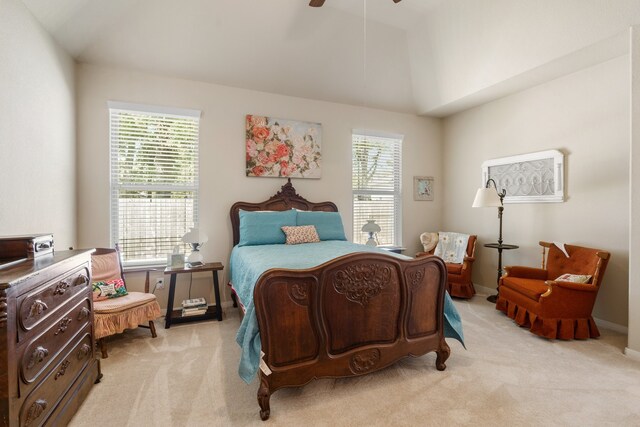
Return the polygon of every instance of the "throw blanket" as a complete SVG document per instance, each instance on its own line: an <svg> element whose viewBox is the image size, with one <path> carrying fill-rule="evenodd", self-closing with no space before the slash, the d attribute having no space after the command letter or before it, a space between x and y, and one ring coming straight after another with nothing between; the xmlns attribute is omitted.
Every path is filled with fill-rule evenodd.
<svg viewBox="0 0 640 427"><path fill-rule="evenodd" d="M446 232L439 232L439 239L435 250L434 255L441 257L446 263L455 263L459 264L463 262L467 247L469 238L469 235L465 234Z"/></svg>
<svg viewBox="0 0 640 427"><path fill-rule="evenodd" d="M356 252L378 252L404 259L410 259L403 255L391 253L374 247L356 244L344 241L325 241L317 243L290 245L285 244L233 247L230 261L230 276L232 285L241 303L245 309L245 314L235 339L242 349L239 370L239 375L246 383L250 383L256 375L259 366L261 350L261 344L257 319L253 302L253 293L256 282L265 271L272 268L303 269L314 267L340 256ZM444 332L446 337L454 338L464 344L461 320L448 294L445 294L445 317Z"/></svg>

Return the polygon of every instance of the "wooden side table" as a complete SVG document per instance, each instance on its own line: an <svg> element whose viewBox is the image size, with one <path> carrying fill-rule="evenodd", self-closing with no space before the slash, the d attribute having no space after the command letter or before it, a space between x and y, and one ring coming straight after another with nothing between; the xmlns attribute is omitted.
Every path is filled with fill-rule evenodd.
<svg viewBox="0 0 640 427"><path fill-rule="evenodd" d="M187 265L180 267L167 267L164 271L164 275L170 275L169 295L168 297L167 310L165 318L165 329L169 329L172 323L182 323L196 321L209 320L215 318L220 322L222 319L222 311L220 297L218 275L218 271L223 270L223 265L219 262L214 262L192 267ZM209 305L206 313L196 316L187 316L183 317L180 310L174 310L173 308L177 275L183 273L194 273L207 272L212 271L215 300L215 305Z"/></svg>
<svg viewBox="0 0 640 427"><path fill-rule="evenodd" d="M403 251L407 249L404 247L392 245L379 245L378 248L381 249L391 252L397 253L399 254L403 252Z"/></svg>
<svg viewBox="0 0 640 427"><path fill-rule="evenodd" d="M487 297L487 300L493 303L497 301L499 290L499 282L502 275L502 250L508 250L517 249L520 247L516 245L505 244L501 243L492 243L484 244L484 247L496 249L498 250L498 264L497 287L497 291L496 295L491 295Z"/></svg>

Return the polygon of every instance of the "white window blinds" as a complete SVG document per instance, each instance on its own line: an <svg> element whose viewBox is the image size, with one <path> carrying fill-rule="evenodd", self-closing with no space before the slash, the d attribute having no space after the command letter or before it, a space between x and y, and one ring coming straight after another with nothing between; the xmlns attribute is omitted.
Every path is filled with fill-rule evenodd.
<svg viewBox="0 0 640 427"><path fill-rule="evenodd" d="M353 201L353 242L365 244L368 238L368 234L361 232L362 226L372 219L380 226L381 230L377 236L379 245L401 245L401 168L402 136L377 136L354 131L352 138L352 179Z"/></svg>
<svg viewBox="0 0 640 427"><path fill-rule="evenodd" d="M161 108L110 103L111 191L111 227L112 243L119 245L125 263L130 265L149 262L166 261L166 256L175 245L183 245L180 238L198 222L198 161L199 111L181 110L174 113Z"/></svg>

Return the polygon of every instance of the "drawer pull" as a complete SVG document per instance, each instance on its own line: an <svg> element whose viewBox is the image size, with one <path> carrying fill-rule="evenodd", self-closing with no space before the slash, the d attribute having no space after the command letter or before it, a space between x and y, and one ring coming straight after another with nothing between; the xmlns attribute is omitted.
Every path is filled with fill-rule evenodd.
<svg viewBox="0 0 640 427"><path fill-rule="evenodd" d="M47 249L51 249L52 247L52 242L39 242L41 243L36 243L35 248L35 252L36 252Z"/></svg>
<svg viewBox="0 0 640 427"><path fill-rule="evenodd" d="M63 295L70 286L71 286L69 281L67 280L69 279L67 279L60 281L60 282L56 287L53 293L53 295Z"/></svg>
<svg viewBox="0 0 640 427"><path fill-rule="evenodd" d="M30 318L39 316L48 308L47 304L42 301L38 299L34 301L30 308L28 317L26 318Z"/></svg>
<svg viewBox="0 0 640 427"><path fill-rule="evenodd" d="M59 326L57 330L54 334L56 336L61 333L64 333L68 327L69 324L71 323L72 319L67 317L65 317L59 322Z"/></svg>
<svg viewBox="0 0 640 427"><path fill-rule="evenodd" d="M83 307L78 314L77 319L79 321L81 321L87 318L88 318L89 314L90 314L90 310L85 307Z"/></svg>
<svg viewBox="0 0 640 427"><path fill-rule="evenodd" d="M44 360L44 358L48 356L49 354L49 350L41 346L38 346L33 352L30 357L29 361L27 365L27 369L31 369L36 365Z"/></svg>
<svg viewBox="0 0 640 427"><path fill-rule="evenodd" d="M80 274L76 279L74 285L75 286L84 286L88 284L89 282L89 277L83 274Z"/></svg>
<svg viewBox="0 0 640 427"><path fill-rule="evenodd" d="M65 360L61 365L60 369L56 374L54 377L54 380L56 380L60 377L66 374L66 370L70 365L72 363L67 360Z"/></svg>
<svg viewBox="0 0 640 427"><path fill-rule="evenodd" d="M90 354L91 350L91 346L87 344L83 344L77 353L77 359L80 360Z"/></svg>
<svg viewBox="0 0 640 427"><path fill-rule="evenodd" d="M7 309L8 305L7 304L7 299L4 295L5 295L4 291L0 291L0 295L3 295L0 299L0 328L5 327L7 323L8 316Z"/></svg>
<svg viewBox="0 0 640 427"><path fill-rule="evenodd" d="M31 406L28 411L24 426L28 426L39 417L45 410L47 406L46 400L38 399Z"/></svg>

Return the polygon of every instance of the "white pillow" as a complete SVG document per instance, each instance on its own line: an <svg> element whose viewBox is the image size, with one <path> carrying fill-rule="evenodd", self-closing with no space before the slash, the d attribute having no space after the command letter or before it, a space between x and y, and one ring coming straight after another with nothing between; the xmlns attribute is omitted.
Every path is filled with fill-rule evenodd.
<svg viewBox="0 0 640 427"><path fill-rule="evenodd" d="M566 274L562 274L562 275L555 279L555 281L563 281L567 282L580 283L584 284L589 283L592 277L591 275L584 275Z"/></svg>

